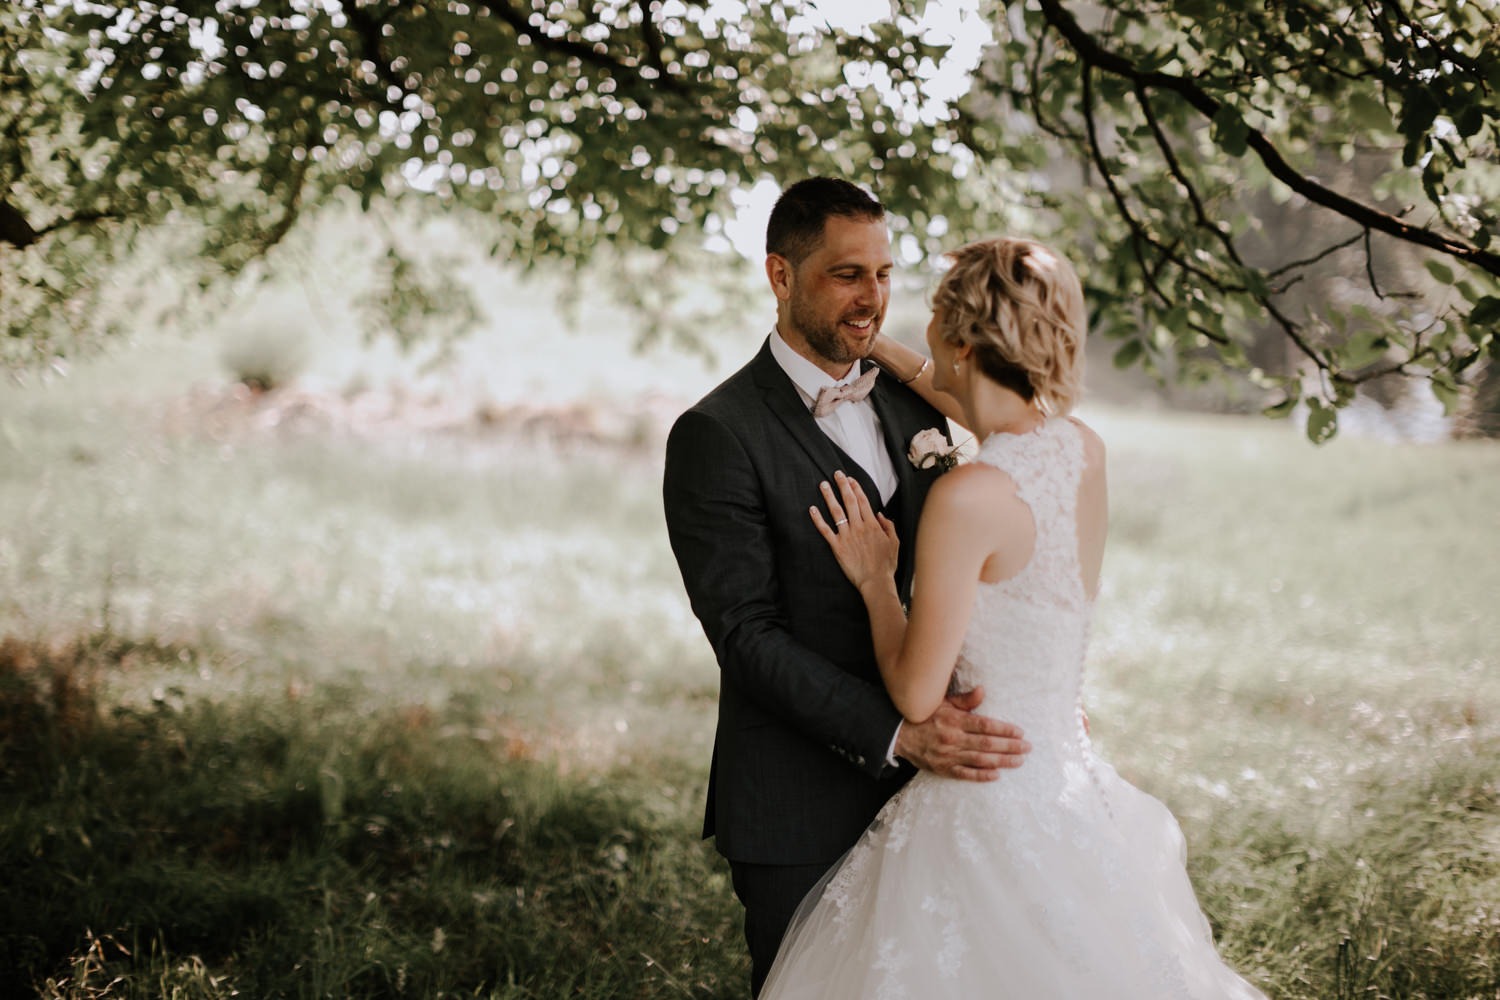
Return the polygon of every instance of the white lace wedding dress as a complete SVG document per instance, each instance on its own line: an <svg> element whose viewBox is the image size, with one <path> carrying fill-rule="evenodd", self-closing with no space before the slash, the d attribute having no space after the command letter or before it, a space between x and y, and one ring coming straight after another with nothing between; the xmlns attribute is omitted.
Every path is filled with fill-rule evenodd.
<svg viewBox="0 0 1500 1000"><path fill-rule="evenodd" d="M957 688L985 687L984 709L1022 726L1033 748L1022 766L987 784L918 775L888 803L856 845L801 905L761 996L762 1000L859 1000L1015 998L1019 1000L1262 998L1219 959L1184 867L1184 840L1175 819L1161 803L1127 783L1093 753L1082 722L1080 687L1092 606L1081 583L1075 509L1084 460L1080 431L1071 421L1055 417L1031 434L990 436L976 457L1011 474L1037 525L1034 555L1021 574L998 584L981 584L955 673Z"/></svg>

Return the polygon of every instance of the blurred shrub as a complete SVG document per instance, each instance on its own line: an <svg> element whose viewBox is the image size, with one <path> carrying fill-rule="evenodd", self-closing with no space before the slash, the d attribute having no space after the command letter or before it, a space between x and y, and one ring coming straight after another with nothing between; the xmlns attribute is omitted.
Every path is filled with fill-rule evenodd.
<svg viewBox="0 0 1500 1000"><path fill-rule="evenodd" d="M304 318L281 315L279 310L262 311L230 331L226 338L221 357L231 377L255 391L264 392L285 386L305 371L310 361L310 345Z"/></svg>
<svg viewBox="0 0 1500 1000"><path fill-rule="evenodd" d="M0 638L0 778L13 768L19 758L44 747L72 747L88 735L98 717L95 694L97 669L97 652L82 640L55 647L8 637Z"/></svg>

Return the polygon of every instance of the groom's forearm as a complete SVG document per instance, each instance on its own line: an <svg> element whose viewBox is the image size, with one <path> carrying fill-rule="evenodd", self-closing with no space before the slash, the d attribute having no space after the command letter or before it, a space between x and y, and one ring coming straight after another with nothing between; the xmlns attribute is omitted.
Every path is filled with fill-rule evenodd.
<svg viewBox="0 0 1500 1000"><path fill-rule="evenodd" d="M884 769L901 718L882 688L854 677L824 657L808 649L781 626L771 624L740 629L716 647L725 684L732 684L763 710L798 731L828 745L861 768L876 776Z"/></svg>

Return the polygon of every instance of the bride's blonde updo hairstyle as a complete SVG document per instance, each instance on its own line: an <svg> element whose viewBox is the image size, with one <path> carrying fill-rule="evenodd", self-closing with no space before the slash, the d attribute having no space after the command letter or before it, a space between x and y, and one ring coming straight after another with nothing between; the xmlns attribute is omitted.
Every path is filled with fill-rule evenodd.
<svg viewBox="0 0 1500 1000"><path fill-rule="evenodd" d="M932 297L942 335L948 343L971 345L982 373L1053 415L1067 414L1077 402L1082 390L1086 312L1080 282L1069 261L1036 241L1014 238L999 238L972 243L945 255L951 264Z"/></svg>

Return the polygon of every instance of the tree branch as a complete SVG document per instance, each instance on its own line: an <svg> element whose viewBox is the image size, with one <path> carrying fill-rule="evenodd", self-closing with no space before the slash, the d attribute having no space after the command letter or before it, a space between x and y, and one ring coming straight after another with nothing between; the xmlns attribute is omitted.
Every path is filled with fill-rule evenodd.
<svg viewBox="0 0 1500 1000"><path fill-rule="evenodd" d="M1082 138L1068 131L1062 124L1049 122L1043 111L1040 95L1040 88L1034 84L1026 89L1026 98L1031 107L1032 115L1038 126L1042 131L1066 141L1077 142ZM1040 80L1041 72L1041 64L1047 50L1047 26L1044 25L1036 40L1033 59L1030 66L1029 77L1034 82Z"/></svg>
<svg viewBox="0 0 1500 1000"><path fill-rule="evenodd" d="M1136 237L1132 242L1138 262L1146 276L1151 289L1163 303L1170 301L1147 269L1140 251L1140 243L1144 242L1166 252L1162 246L1148 235L1134 217L1108 168L1098 141L1093 115L1092 92L1092 66L1085 64L1083 76L1083 103L1091 150L1097 165L1103 175L1107 187ZM1315 363L1321 371L1332 371L1333 367L1302 335L1300 327L1287 316L1266 296L1256 295L1256 299L1302 353ZM1189 272L1198 274L1217 287L1223 288L1221 283L1174 257L1174 261ZM1222 345L1229 343L1223 335L1211 335L1210 339ZM1244 293L1249 289L1236 289Z"/></svg>
<svg viewBox="0 0 1500 1000"><path fill-rule="evenodd" d="M1131 211L1110 170L1099 142L1093 112L1092 70L1086 67L1083 79L1083 93L1084 113L1090 148L1097 167L1120 212L1133 233L1131 246L1144 281L1156 298L1165 306L1172 301L1159 284L1160 270L1169 261L1186 270L1198 274L1203 280L1217 286L1218 282L1211 276L1197 271L1176 255L1175 247L1166 247L1148 234ZM1212 342L1224 346L1230 341L1222 334L1190 322L1189 327ZM1142 245L1153 247L1160 255L1159 267L1153 268L1148 264L1142 251Z"/></svg>
<svg viewBox="0 0 1500 1000"><path fill-rule="evenodd" d="M1350 246L1364 238L1368 238L1368 230L1362 229L1349 238L1335 243L1308 257L1293 261L1271 271L1267 272L1267 277L1274 280L1291 271L1307 267L1319 262L1337 252Z"/></svg>
<svg viewBox="0 0 1500 1000"><path fill-rule="evenodd" d="M614 73L634 78L648 87L669 92L684 98L692 96L690 90L677 78L649 64L643 66L639 60L625 61L610 55L602 43L590 43L567 37L558 38L550 35L531 24L526 14L512 7L508 0L494 0L479 10L492 12L520 36L525 35L539 48ZM647 29L648 47L650 35L655 29L653 24ZM650 77L641 71L647 67L653 71ZM645 23L651 25L648 16Z"/></svg>
<svg viewBox="0 0 1500 1000"><path fill-rule="evenodd" d="M26 249L51 233L70 227L123 218L122 213L104 210L80 212L68 217L59 219L39 229L34 229L19 211L4 201L0 201L0 242L6 242L19 249Z"/></svg>
<svg viewBox="0 0 1500 1000"><path fill-rule="evenodd" d="M1143 85L1136 83L1135 93L1153 137L1172 175L1184 189L1193 208L1196 221L1199 227L1210 232L1224 248L1230 260L1240 267L1246 266L1232 238L1209 217L1196 189L1184 172L1167 137L1161 127L1151 107L1149 92Z"/></svg>
<svg viewBox="0 0 1500 1000"><path fill-rule="evenodd" d="M344 12L349 24L361 42L370 63L374 66L376 78L387 87L387 91L391 88L405 92L404 82L395 78L391 71L391 62L386 52L382 31L386 22L384 18L375 16L370 12L371 8L352 5ZM382 94L383 102L389 103L389 98Z"/></svg>
<svg viewBox="0 0 1500 1000"><path fill-rule="evenodd" d="M10 205L8 201L0 200L0 240L18 248L23 249L35 243L40 235L29 223L22 213Z"/></svg>
<svg viewBox="0 0 1500 1000"><path fill-rule="evenodd" d="M662 56L664 45L664 41L652 18L652 0L635 0L641 15L641 32L646 48L649 64L665 77L667 73Z"/></svg>
<svg viewBox="0 0 1500 1000"><path fill-rule="evenodd" d="M1156 251L1160 258L1157 266L1148 270L1154 290L1161 272L1169 264L1190 275L1223 294L1244 294L1250 291L1247 286L1229 283L1218 275L1192 262L1179 249L1183 241L1181 236L1167 243L1149 233L1144 224L1131 213L1127 201L1105 159L1092 120L1092 99L1089 86L1085 86L1085 102L1090 130L1090 149L1095 163L1102 175L1118 208L1139 240ZM1161 207L1153 203L1143 195L1136 193L1146 208L1162 212ZM1171 301L1169 296L1161 295L1163 301Z"/></svg>
<svg viewBox="0 0 1500 1000"><path fill-rule="evenodd" d="M1298 349L1322 371L1337 379L1343 375L1342 371L1313 347L1302 334L1301 327L1282 312L1269 298L1259 296L1259 300L1267 312Z"/></svg>
<svg viewBox="0 0 1500 1000"><path fill-rule="evenodd" d="M1405 224L1398 218L1325 187L1293 168L1264 133L1247 126L1246 141L1274 177L1308 200L1366 227L1453 257L1500 277L1500 255L1432 231ZM1213 120L1225 105L1189 79L1162 72L1142 70L1124 56L1106 49L1083 28L1059 0L1038 0L1044 16L1085 63L1124 78L1139 86L1175 93L1206 118Z"/></svg>
<svg viewBox="0 0 1500 1000"><path fill-rule="evenodd" d="M1370 230L1366 228L1363 232L1364 240L1364 256L1367 279L1371 288L1379 299L1384 299L1385 295L1380 289L1374 269L1373 260L1373 250Z"/></svg>
<svg viewBox="0 0 1500 1000"><path fill-rule="evenodd" d="M322 128L319 117L314 110L308 121L307 142L303 147L304 155L301 160L293 160L292 172L283 201L282 215L273 226L265 230L259 241L258 253L264 254L284 239L300 216L301 202L307 174L313 159L313 149Z"/></svg>
<svg viewBox="0 0 1500 1000"><path fill-rule="evenodd" d="M1170 300L1156 282L1155 275L1143 256L1142 245L1154 245L1153 241L1140 225L1118 188L1104 156L1098 137L1094 114L1092 84L1092 67L1086 65L1083 69L1082 82L1083 111L1090 153L1117 208L1133 235L1131 246L1141 273L1148 286L1158 299L1165 304Z"/></svg>

